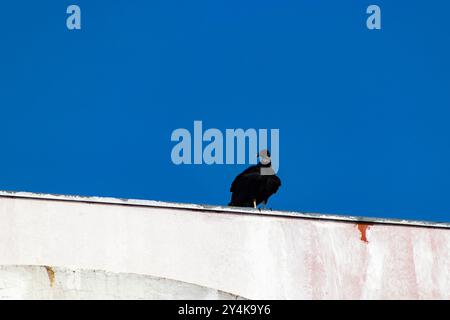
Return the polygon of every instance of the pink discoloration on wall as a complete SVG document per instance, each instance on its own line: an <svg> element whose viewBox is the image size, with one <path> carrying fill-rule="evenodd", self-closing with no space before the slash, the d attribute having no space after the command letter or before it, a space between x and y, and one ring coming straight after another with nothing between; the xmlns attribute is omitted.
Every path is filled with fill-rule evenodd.
<svg viewBox="0 0 450 320"><path fill-rule="evenodd" d="M194 211L181 205L165 204L132 206L118 200L117 204L101 202L54 201L44 198L9 198L0 194L0 265L45 265L132 274L151 275L220 290L251 299L450 299L450 228L419 225L394 224L375 222L362 222L354 218L342 221L322 216L320 218L291 216L278 212L232 212L237 209L220 208L220 212L200 207Z"/></svg>

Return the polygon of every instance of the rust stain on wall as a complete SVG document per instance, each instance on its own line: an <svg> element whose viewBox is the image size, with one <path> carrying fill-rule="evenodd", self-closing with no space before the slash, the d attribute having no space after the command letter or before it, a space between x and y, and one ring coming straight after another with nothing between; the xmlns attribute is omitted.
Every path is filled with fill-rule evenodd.
<svg viewBox="0 0 450 320"><path fill-rule="evenodd" d="M47 272L50 283L50 287L53 287L55 282L55 274L54 270L50 267L48 266L44 266Z"/></svg>
<svg viewBox="0 0 450 320"><path fill-rule="evenodd" d="M370 243L369 242L367 238L367 230L374 224L363 223L359 223L358 222L357 227L361 235L360 240L366 243Z"/></svg>

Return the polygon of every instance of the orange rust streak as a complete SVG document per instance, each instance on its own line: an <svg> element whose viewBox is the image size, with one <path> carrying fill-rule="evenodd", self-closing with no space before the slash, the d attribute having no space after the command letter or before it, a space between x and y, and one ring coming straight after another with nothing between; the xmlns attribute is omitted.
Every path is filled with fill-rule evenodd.
<svg viewBox="0 0 450 320"><path fill-rule="evenodd" d="M361 235L361 237L360 239L364 242L369 243L367 239L366 231L369 229L372 224L370 224L358 223L357 226L359 231Z"/></svg>
<svg viewBox="0 0 450 320"><path fill-rule="evenodd" d="M50 267L48 266L44 266L45 270L46 269L50 283L50 287L53 287L55 282L55 274L54 270Z"/></svg>

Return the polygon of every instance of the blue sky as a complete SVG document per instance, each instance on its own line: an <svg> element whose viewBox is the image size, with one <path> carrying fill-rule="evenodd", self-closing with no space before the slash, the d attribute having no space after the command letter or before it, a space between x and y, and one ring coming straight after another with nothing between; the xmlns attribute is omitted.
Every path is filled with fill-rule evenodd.
<svg viewBox="0 0 450 320"><path fill-rule="evenodd" d="M450 5L449 1L267 1L241 1L227 0L205 1L60 1L40 0L36 1L2 1L0 15L1 44L0 57L0 134L1 138L0 189L50 193L107 196L209 204L227 204L230 196L228 191L231 181L246 166L174 166L171 161L171 132L179 127L192 130L194 120L202 120L204 128L280 128L280 176L284 185L269 203L273 209L442 221L450 221L450 54L448 14ZM370 31L365 27L366 9L369 4L378 4L382 11L382 31ZM66 7L71 4L80 5L82 12L82 31L69 31L66 27Z"/></svg>

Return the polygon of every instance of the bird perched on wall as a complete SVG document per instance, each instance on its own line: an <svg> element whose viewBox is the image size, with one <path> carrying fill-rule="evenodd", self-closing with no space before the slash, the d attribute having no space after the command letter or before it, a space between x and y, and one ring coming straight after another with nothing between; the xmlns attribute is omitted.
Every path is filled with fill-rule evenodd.
<svg viewBox="0 0 450 320"><path fill-rule="evenodd" d="M270 197L277 192L281 184L281 180L276 175L272 167L270 153L268 150L262 150L258 155L260 159L258 164L248 168L236 177L231 185L230 192L232 192L232 197L229 206L248 207L252 207L256 208L261 202L265 207Z"/></svg>

